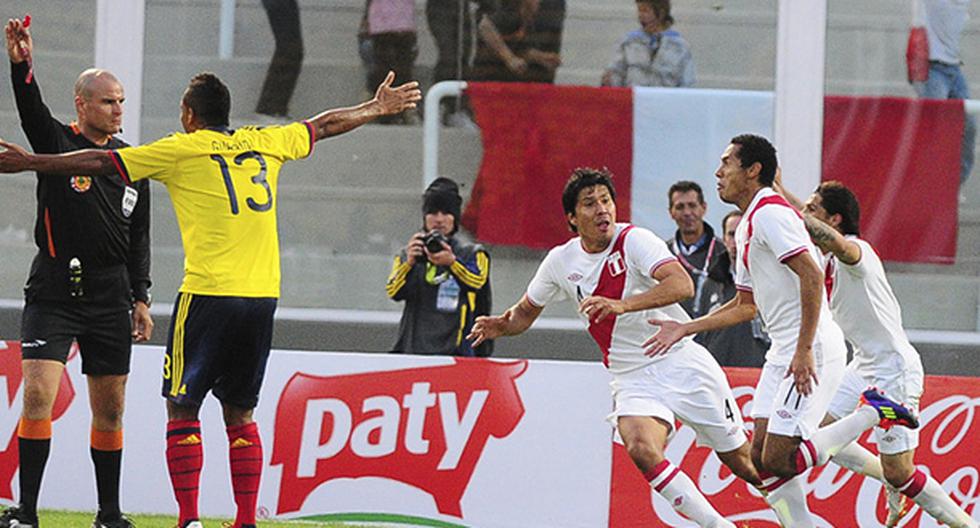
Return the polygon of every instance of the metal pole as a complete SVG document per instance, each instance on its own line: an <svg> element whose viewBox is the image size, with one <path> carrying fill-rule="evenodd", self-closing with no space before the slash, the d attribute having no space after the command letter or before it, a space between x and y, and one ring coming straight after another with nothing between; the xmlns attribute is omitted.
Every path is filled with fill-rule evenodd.
<svg viewBox="0 0 980 528"><path fill-rule="evenodd" d="M423 166L423 189L438 177L439 135L441 122L439 114L440 101L446 97L460 96L467 86L466 81L442 81L432 86L426 95L424 103L423 138L424 155Z"/></svg>
<svg viewBox="0 0 980 528"><path fill-rule="evenodd" d="M465 48L463 39L469 35L464 35L465 21L464 17L468 15L467 4L468 0L459 0L458 5L457 36L456 73L456 80L463 81L463 75L464 53ZM458 113L462 110L461 103L461 98L457 97L455 101L455 105L454 112Z"/></svg>
<svg viewBox="0 0 980 528"><path fill-rule="evenodd" d="M232 58L234 49L235 11L236 9L235 0L222 0L220 10L219 33L219 59L226 60Z"/></svg>

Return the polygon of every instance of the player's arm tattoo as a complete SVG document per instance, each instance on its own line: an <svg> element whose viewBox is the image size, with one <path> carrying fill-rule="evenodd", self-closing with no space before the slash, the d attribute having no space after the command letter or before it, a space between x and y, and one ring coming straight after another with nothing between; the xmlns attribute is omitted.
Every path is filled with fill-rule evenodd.
<svg viewBox="0 0 980 528"><path fill-rule="evenodd" d="M828 251L832 253L845 263L850 264L856 263L860 258L860 250L853 243L849 241L839 232L831 226L809 214L803 215L806 228L814 243L823 251Z"/></svg>

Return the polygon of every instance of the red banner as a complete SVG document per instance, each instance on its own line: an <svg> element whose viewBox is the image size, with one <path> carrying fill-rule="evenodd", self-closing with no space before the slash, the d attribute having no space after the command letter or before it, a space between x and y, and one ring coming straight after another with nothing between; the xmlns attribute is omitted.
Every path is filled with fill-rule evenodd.
<svg viewBox="0 0 980 528"><path fill-rule="evenodd" d="M463 225L483 242L546 249L565 241L570 235L560 201L563 188L572 170L581 166L606 167L614 174L617 193L617 220L628 221L630 217L632 150L632 90L509 83L471 83L467 91L485 142L483 162L463 218Z"/></svg>
<svg viewBox="0 0 980 528"><path fill-rule="evenodd" d="M853 191L861 204L861 236L873 243L883 259L891 261L952 264L955 258L958 221L958 193L964 112L962 100L926 100L879 97L848 97L832 96L825 99L822 179L841 181Z"/></svg>
<svg viewBox="0 0 980 528"><path fill-rule="evenodd" d="M980 419L973 419L980 404L980 380L975 378L927 376L920 410L921 436L915 459L917 464L939 482L974 519L980 519L980 458L975 451L980 437ZM751 486L735 478L709 449L694 446L692 430L681 426L667 450L668 457L690 476L718 511L740 526L763 527L779 527L766 504ZM811 511L822 520L817 526L850 527L877 527L883 525L886 515L883 489L878 481L857 475L831 463L808 473L806 487ZM622 528L687 525L688 521L684 521L659 496L656 511L652 503L650 486L631 462L623 447L618 444L614 446L609 528ZM759 370L727 368L727 373L747 424L751 423L748 412ZM903 522L904 527L937 526L915 506ZM869 430L859 441L876 454L875 446L868 441L874 435Z"/></svg>

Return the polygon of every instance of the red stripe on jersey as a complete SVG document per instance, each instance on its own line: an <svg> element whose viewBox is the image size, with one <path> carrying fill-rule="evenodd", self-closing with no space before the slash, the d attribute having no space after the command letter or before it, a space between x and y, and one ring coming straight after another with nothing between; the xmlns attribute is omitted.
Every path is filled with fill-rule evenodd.
<svg viewBox="0 0 980 528"><path fill-rule="evenodd" d="M763 198L758 202L753 210L749 212L747 219L748 223L748 235L742 253L743 264L748 271L749 267L748 260L750 243L753 233L753 220L754 214L764 206L772 204L779 205L787 207L795 213L798 217L802 219L802 215L780 195L775 195Z"/></svg>
<svg viewBox="0 0 980 528"><path fill-rule="evenodd" d="M834 285L834 272L833 259L829 257L827 263L825 270L825 287L828 301L830 300Z"/></svg>
<svg viewBox="0 0 980 528"><path fill-rule="evenodd" d="M125 166L121 159L118 155L116 151L111 150L107 152L110 157L118 172L123 179L126 184L131 184L131 180L128 173L125 168Z"/></svg>
<svg viewBox="0 0 980 528"><path fill-rule="evenodd" d="M307 121L302 121L306 126L310 136L310 144L309 151L307 157L311 156L314 151L316 139L316 135L314 126L311 122Z"/></svg>
<svg viewBox="0 0 980 528"><path fill-rule="evenodd" d="M44 213L44 221L46 230L49 255L52 259L56 257L56 252L54 243L50 216L48 208L45 208Z"/></svg>
<svg viewBox="0 0 980 528"><path fill-rule="evenodd" d="M621 299L625 288L626 277L625 260L623 253L624 244L626 235L634 226L630 225L623 229L615 241L609 256L603 263L603 267L596 287L592 294L594 296L601 296L612 299ZM612 335L617 317L614 313L605 317L601 322L597 323L590 321L588 330L602 351L604 366L609 367L608 355L612 340ZM611 257L618 255L621 260L622 269L613 276Z"/></svg>

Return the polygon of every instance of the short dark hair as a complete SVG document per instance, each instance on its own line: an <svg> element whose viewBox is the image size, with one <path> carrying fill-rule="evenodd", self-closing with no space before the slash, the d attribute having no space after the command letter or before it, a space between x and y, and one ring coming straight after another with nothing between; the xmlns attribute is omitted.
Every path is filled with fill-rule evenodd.
<svg viewBox="0 0 980 528"><path fill-rule="evenodd" d="M744 214L740 209L735 209L730 211L723 217L721 225L721 229L723 234L725 234L727 221L731 218L737 216L744 216Z"/></svg>
<svg viewBox="0 0 980 528"><path fill-rule="evenodd" d="M752 134L741 134L731 139L730 143L739 146L737 154L743 168L747 168L757 162L761 165L759 181L763 186L771 187L774 181L778 163L775 148L766 138Z"/></svg>
<svg viewBox="0 0 980 528"><path fill-rule="evenodd" d="M704 194L700 185L695 182L683 180L675 183L668 189L668 205L672 207L673 194L676 192L685 193L692 191L697 192L699 203L705 204Z"/></svg>
<svg viewBox="0 0 980 528"><path fill-rule="evenodd" d="M567 181L562 194L562 202L565 215L574 214L579 194L582 190L599 185L605 186L608 190L613 200L616 200L616 192L612 180L613 176L606 168L598 169L587 167L579 167L574 170ZM577 232L577 228L569 222L569 227L573 232Z"/></svg>
<svg viewBox="0 0 980 528"><path fill-rule="evenodd" d="M202 72L192 78L183 99L184 104L191 109L205 126L228 126L231 102L228 88L216 75L210 72Z"/></svg>
<svg viewBox="0 0 980 528"><path fill-rule="evenodd" d="M653 9L658 18L663 19L668 27L672 26L674 22L674 19L671 14L671 7L670 0L636 0L636 3L642 3L650 5Z"/></svg>
<svg viewBox="0 0 980 528"><path fill-rule="evenodd" d="M851 190L838 181L832 180L820 184L815 191L821 198L821 205L829 215L841 215L840 231L846 235L860 236L860 207L857 199Z"/></svg>

